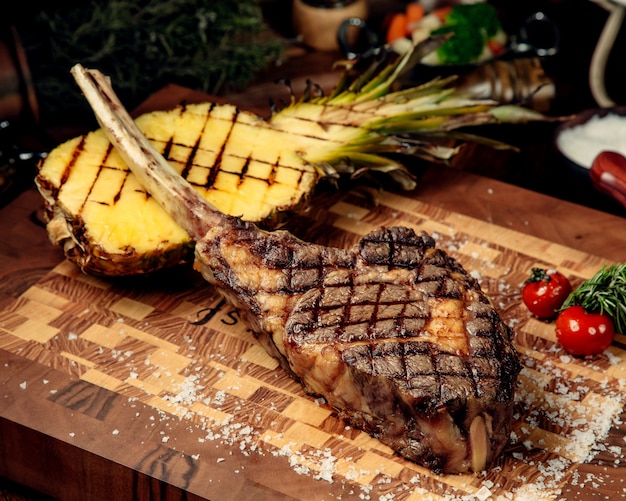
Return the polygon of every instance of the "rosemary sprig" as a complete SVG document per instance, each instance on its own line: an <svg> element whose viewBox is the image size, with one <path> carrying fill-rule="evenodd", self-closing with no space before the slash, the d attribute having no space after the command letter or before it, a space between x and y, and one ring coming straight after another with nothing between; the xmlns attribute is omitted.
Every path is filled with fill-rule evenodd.
<svg viewBox="0 0 626 501"><path fill-rule="evenodd" d="M569 295L564 304L562 310L570 306L579 305L589 312L597 312L608 315L612 319L616 332L626 333L626 263L609 266L605 266L592 277L583 283Z"/></svg>
<svg viewBox="0 0 626 501"><path fill-rule="evenodd" d="M27 22L20 25L19 30L30 64L41 110L43 116L65 117L70 112L91 113L70 75L69 69L78 62L101 70L117 82L121 98L129 108L135 106L149 95L168 83L176 83L214 94L245 88L258 73L277 61L286 45L265 23L258 0L87 0L79 2L49 2Z"/></svg>

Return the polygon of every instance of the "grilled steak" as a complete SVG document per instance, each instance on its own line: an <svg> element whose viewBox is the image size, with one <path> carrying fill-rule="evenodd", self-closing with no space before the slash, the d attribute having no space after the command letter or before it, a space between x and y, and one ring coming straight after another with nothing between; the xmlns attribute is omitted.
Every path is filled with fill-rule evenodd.
<svg viewBox="0 0 626 501"><path fill-rule="evenodd" d="M381 229L366 236L352 249L337 249L303 242L285 231L266 232L236 217L223 215L203 199L150 147L120 104L107 81L99 73L75 67L74 74L111 141L147 189L196 241L196 268L243 312L262 345L303 384L305 391L323 397L345 420L373 435L405 457L442 472L481 471L501 452L509 436L513 397L521 365L510 341L511 333L476 282L455 260L436 247L431 236L401 227Z"/></svg>

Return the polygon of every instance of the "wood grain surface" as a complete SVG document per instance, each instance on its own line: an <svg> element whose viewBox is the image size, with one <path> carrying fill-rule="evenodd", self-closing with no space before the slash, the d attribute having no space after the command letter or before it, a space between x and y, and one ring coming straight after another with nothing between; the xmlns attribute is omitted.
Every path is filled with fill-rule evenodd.
<svg viewBox="0 0 626 501"><path fill-rule="evenodd" d="M622 391L624 338L619 335L609 354L590 360L576 360L563 354L554 343L553 326L531 319L520 303L519 287L532 265L556 266L578 282L607 262L625 260L624 219L453 168L429 167L418 173L418 190L409 194L386 193L376 206L362 193L317 193L311 212L293 219L290 227L297 235L321 243L346 246L378 224L405 224L434 233L440 245L475 273L516 333L516 341L525 365L516 407L515 434L500 461L485 474L440 477L396 456L378 442L344 426L323 404L308 396L258 347L238 316L193 271L175 270L143 279L105 280L84 276L64 260L60 249L49 245L40 218L42 198L31 189L0 212L0 475L58 499L242 499L357 499L362 500L481 499L625 499L626 470L621 452L625 435ZM147 100L135 114L208 99L207 95L171 84ZM242 106L266 115L268 90L228 98ZM502 165L507 161L488 152L465 150L458 162Z"/></svg>
<svg viewBox="0 0 626 501"><path fill-rule="evenodd" d="M304 394L299 386L262 350L236 312L191 270L172 270L147 278L111 280L85 276L72 264L59 258L52 269L16 296L0 304L0 430L3 442L3 474L48 494L65 498L98 497L109 491L117 499L142 499L145 495L213 499L382 499L386 500L457 499L599 499L623 497L622 449L624 434L619 421L625 398L622 388L626 380L626 338L620 335L607 353L591 359L576 359L564 353L555 342L553 324L534 320L520 302L520 286L532 266L554 267L567 274L575 284L588 277L610 260L396 193L382 193L376 206L361 193L321 195L311 212L293 219L290 228L303 239L345 247L379 225L403 225L430 232L441 246L475 275L515 333L515 342L524 364L516 400L514 432L502 457L486 472L475 475L437 475L392 453L386 446L359 431L346 427L324 403ZM35 444L39 438L46 449L21 448L20 442ZM10 450L14 463L6 460Z"/></svg>

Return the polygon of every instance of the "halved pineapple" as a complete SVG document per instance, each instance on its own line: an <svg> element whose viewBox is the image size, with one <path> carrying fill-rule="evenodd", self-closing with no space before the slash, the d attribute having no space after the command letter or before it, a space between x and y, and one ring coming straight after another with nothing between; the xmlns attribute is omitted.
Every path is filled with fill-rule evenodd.
<svg viewBox="0 0 626 501"><path fill-rule="evenodd" d="M169 265L187 261L192 258L193 243L187 235L142 188L102 131L99 129L86 135L72 139L54 149L40 165L36 183L45 200L49 219L47 227L51 240L63 246L66 255L87 272L109 275L124 275L149 272ZM142 131L177 170L222 211L254 221L267 220L277 211L296 208L313 189L320 177L314 166L305 162L293 151L280 152L270 147L276 144L274 129L263 127L265 122L253 114L238 111L233 105L217 106L210 103L183 106L171 111L149 113L138 118L137 122Z"/></svg>
<svg viewBox="0 0 626 501"><path fill-rule="evenodd" d="M447 160L458 150L449 144L449 139L481 140L454 130L463 126L503 120L516 121L541 118L531 111L502 115L494 102L472 99L450 87L453 79L439 79L413 88L392 92L392 85L412 60L418 60L426 49L425 44L386 65L375 65L355 79L348 78L348 69L330 96L308 96L274 113L268 121L232 106L209 103L181 106L173 110L146 114L137 119L138 126L159 152L210 201L223 212L256 222L270 220L278 213L302 207L322 176L332 176L365 168L388 172L406 188L414 188L414 181L403 166L387 157L386 153L406 153L432 160ZM86 272L105 275L126 275L149 272L191 260L193 244L190 238L151 198L141 187L100 129L57 146L40 165L36 183L45 200L49 221L47 228L51 241L63 246L66 256Z"/></svg>

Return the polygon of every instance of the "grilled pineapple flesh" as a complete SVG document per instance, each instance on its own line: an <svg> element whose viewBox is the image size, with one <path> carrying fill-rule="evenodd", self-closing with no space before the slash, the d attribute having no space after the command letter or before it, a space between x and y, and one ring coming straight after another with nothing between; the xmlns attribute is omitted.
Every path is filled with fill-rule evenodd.
<svg viewBox="0 0 626 501"><path fill-rule="evenodd" d="M103 131L99 130L71 140L54 149L40 166L36 182L47 203L49 220L47 228L52 241L63 245L65 253L85 271L104 275L124 275L147 272L191 259L192 243L190 238L146 193L107 139ZM233 106L217 106L207 103L185 106L172 111L149 113L138 118L137 123L143 132L174 167L204 195L224 212L255 221L267 220L277 211L297 208L320 178L315 167L303 161L292 148L275 148L284 141L293 147L294 141L276 140L277 131L255 115L239 111Z"/></svg>
<svg viewBox="0 0 626 501"><path fill-rule="evenodd" d="M232 106L207 103L181 106L173 110L146 114L135 120L143 133L176 170L221 211L254 222L270 221L279 213L298 209L306 204L320 177L367 168L388 172L408 189L415 185L402 164L388 158L387 153L409 154L432 160L446 160L455 154L456 147L447 146L451 137L458 140L480 140L454 130L463 126L503 120L494 102L470 99L449 87L453 79L437 79L414 88L392 92L392 84L412 62L423 57L424 45L386 65L376 65L353 80L344 76L329 96L309 95L276 112L268 121ZM40 164L36 183L45 201L49 220L47 228L51 241L62 246L67 257L88 273L113 276L145 273L193 260L193 241L152 199L139 184L100 129L57 146ZM526 121L537 116L516 112L505 121Z"/></svg>

